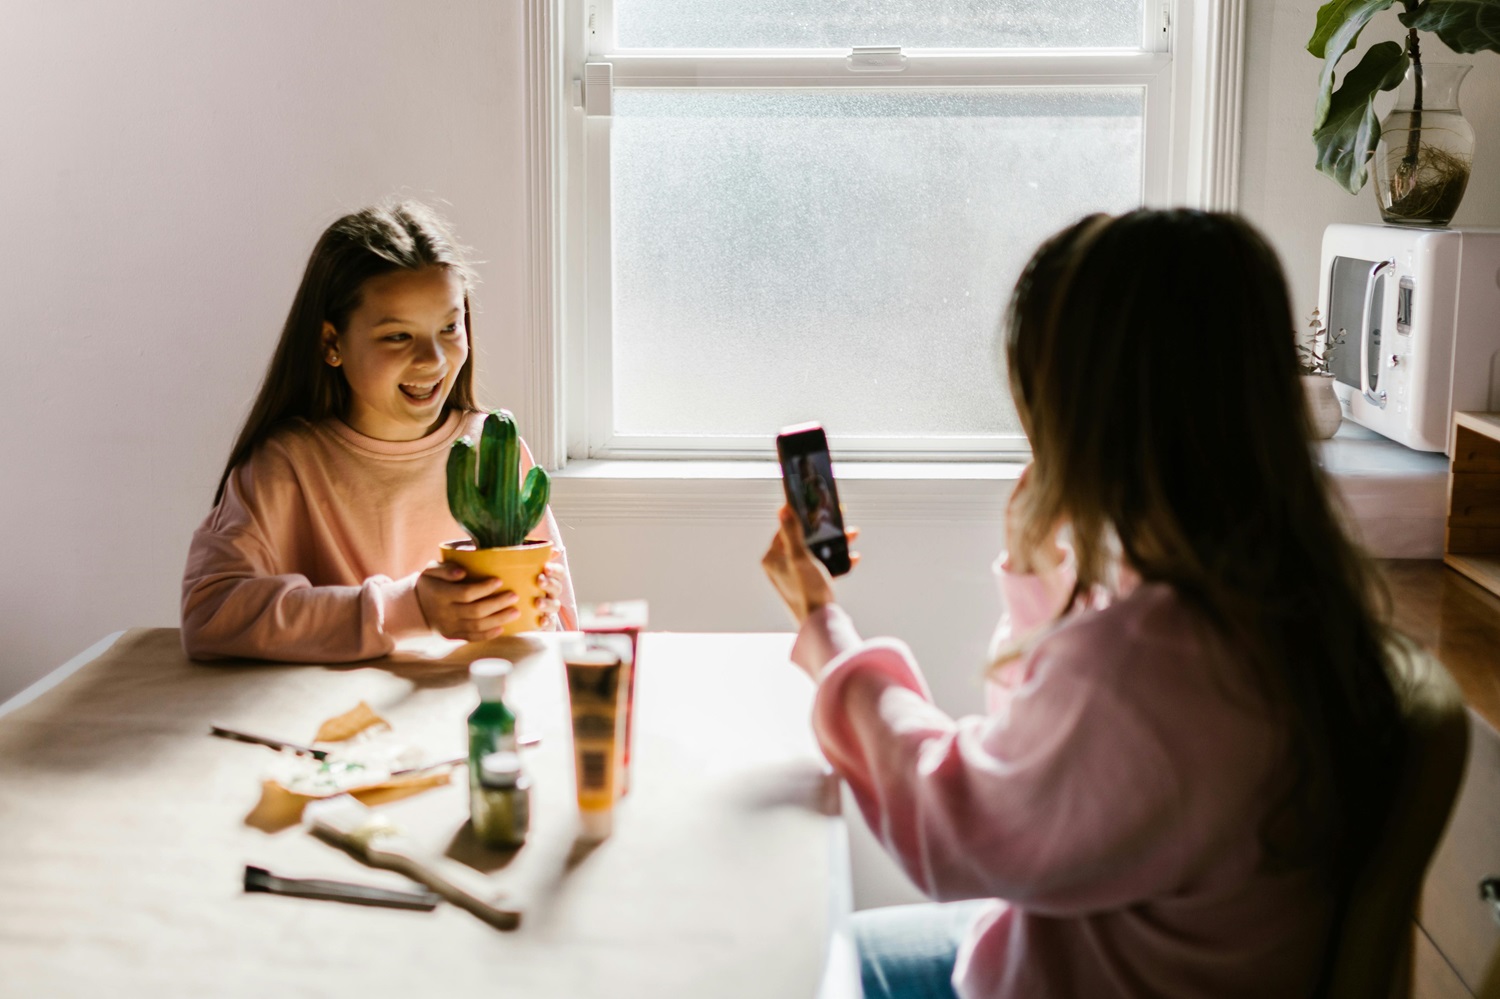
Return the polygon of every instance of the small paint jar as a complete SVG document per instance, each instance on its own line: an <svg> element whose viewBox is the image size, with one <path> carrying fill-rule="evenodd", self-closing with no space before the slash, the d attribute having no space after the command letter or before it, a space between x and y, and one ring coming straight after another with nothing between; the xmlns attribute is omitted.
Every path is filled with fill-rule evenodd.
<svg viewBox="0 0 1500 999"><path fill-rule="evenodd" d="M524 843L529 828L530 812L530 779L523 771L519 755L511 751L497 751L481 758L477 785L471 793L471 822L476 839L484 846L498 848L516 848Z"/></svg>

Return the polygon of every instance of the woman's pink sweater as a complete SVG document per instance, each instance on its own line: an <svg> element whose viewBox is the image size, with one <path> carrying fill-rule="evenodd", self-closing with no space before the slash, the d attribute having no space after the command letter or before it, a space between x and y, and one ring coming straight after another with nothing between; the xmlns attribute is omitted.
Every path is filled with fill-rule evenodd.
<svg viewBox="0 0 1500 999"><path fill-rule="evenodd" d="M414 442L389 442L362 436L338 419L296 424L275 434L229 475L222 499L193 535L183 580L182 633L185 650L194 659L241 657L296 662L346 662L387 655L401 638L432 634L416 597L415 582L421 570L439 557L440 543L468 537L449 511L446 496L446 461L451 444L465 433L478 440L485 414L453 412L439 430ZM533 536L552 541L567 578L566 557L550 509ZM561 602L564 627L576 627L576 607L569 581ZM533 462L522 444L523 473Z"/></svg>
<svg viewBox="0 0 1500 999"><path fill-rule="evenodd" d="M1263 819L1292 776L1286 737L1248 677L1249 665L1165 584L1140 584L1107 606L1078 611L1049 628L1071 585L999 572L1015 633L1047 627L1025 658L991 690L988 716L952 719L935 707L909 649L897 640L861 641L845 612L833 605L806 620L792 655L803 667L824 668L814 706L814 726L827 758L848 783L869 825L921 890L937 900L997 899L970 928L953 979L963 997L1110 999L1114 997L1303 997L1313 993L1332 920L1332 899L1313 870L1269 865L1258 838Z"/></svg>

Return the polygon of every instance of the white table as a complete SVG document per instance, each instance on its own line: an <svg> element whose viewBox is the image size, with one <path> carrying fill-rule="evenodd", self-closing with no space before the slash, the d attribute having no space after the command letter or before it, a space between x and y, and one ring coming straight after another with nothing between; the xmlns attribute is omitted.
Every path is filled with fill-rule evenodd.
<svg viewBox="0 0 1500 999"><path fill-rule="evenodd" d="M811 684L785 662L791 636L651 634L642 637L632 791L619 808L614 835L588 853L575 848L576 821L565 685L553 642L527 638L456 647L448 643L350 667L193 664L184 657L174 629L138 629L112 636L0 708L0 996L255 996L782 997L859 995L850 938L847 839L836 786L808 731ZM247 862L281 875L410 887L399 875L369 868L296 825L270 833L246 824L274 752L208 736L211 721L306 743L322 720L365 700L392 724L392 736L421 746L434 760L463 755L465 716L476 700L464 664L480 654L501 654L519 663L510 687L524 730L542 736L525 760L536 779L533 828L527 845L512 858L478 849L467 832L467 775L458 767L451 783L380 807L475 885L504 889L526 909L521 929L504 933L446 902L429 914L241 892Z"/></svg>

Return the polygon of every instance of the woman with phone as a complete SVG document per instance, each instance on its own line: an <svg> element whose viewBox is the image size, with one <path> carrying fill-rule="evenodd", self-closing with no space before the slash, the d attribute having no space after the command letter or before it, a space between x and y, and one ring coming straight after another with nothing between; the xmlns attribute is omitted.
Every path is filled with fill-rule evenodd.
<svg viewBox="0 0 1500 999"><path fill-rule="evenodd" d="M989 674L987 715L953 720L935 706L909 649L894 639L862 640L787 508L762 564L801 627L792 657L817 683L813 725L826 756L848 783L870 826L933 904L856 913L865 995L990 997L1307 996L1316 992L1339 900L1383 814L1400 736L1397 700L1386 670L1387 630L1373 608L1371 569L1343 532L1311 453L1285 281L1272 249L1249 225L1231 215L1142 209L1119 217L1091 216L1055 235L1035 253L1015 288L1002 333L1011 391L1034 457L1007 505L1007 553L995 564L1006 604Z"/></svg>

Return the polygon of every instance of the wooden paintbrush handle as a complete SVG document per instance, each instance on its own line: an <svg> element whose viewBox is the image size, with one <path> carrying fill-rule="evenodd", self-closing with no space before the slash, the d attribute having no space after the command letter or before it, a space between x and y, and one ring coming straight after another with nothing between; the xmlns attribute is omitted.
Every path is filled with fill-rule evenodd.
<svg viewBox="0 0 1500 999"><path fill-rule="evenodd" d="M408 837L383 835L371 840L365 851L367 858L372 865L397 871L423 884L452 903L470 912L499 929L510 930L518 928L521 920L521 912L497 906L492 900L480 897L450 880L441 873L442 860L422 851Z"/></svg>
<svg viewBox="0 0 1500 999"><path fill-rule="evenodd" d="M347 795L308 804L304 816L314 832L343 846L372 866L394 870L425 885L449 901L467 910L497 928L508 930L519 927L522 913L495 904L494 899L481 897L465 889L442 874L445 860L422 849L418 843L404 834L381 814Z"/></svg>

